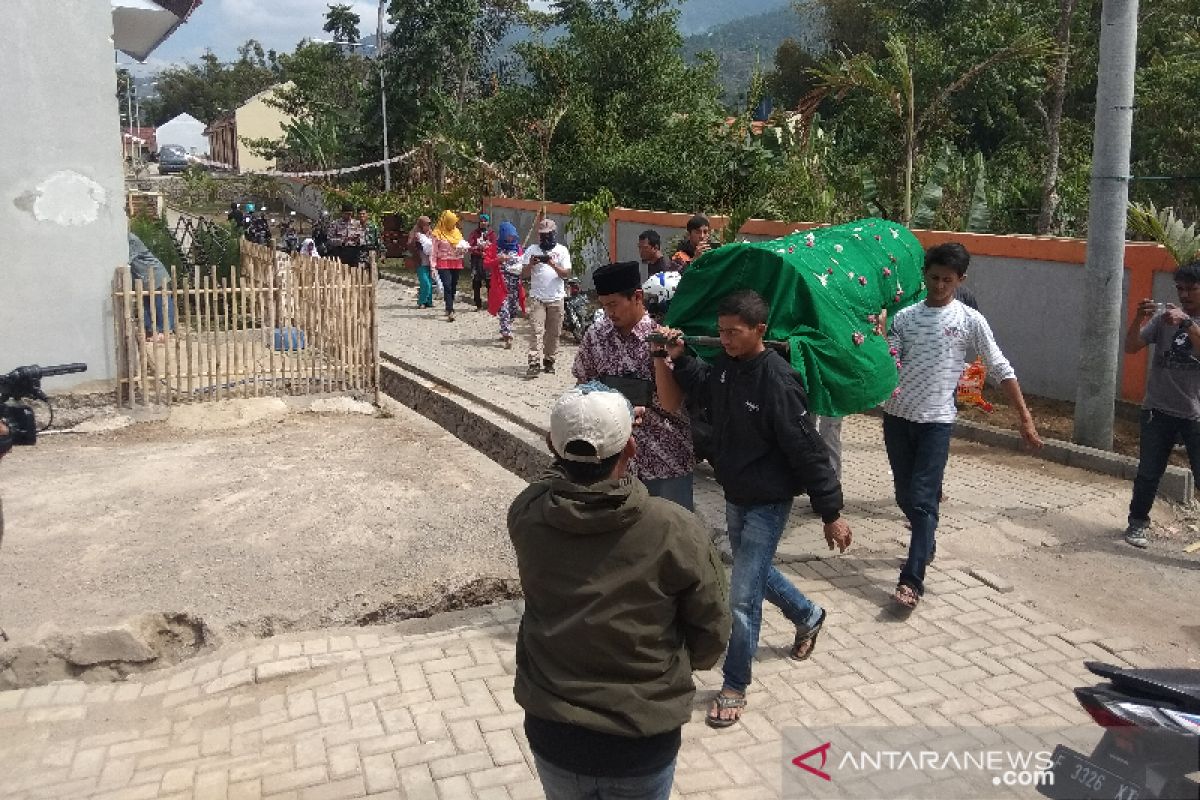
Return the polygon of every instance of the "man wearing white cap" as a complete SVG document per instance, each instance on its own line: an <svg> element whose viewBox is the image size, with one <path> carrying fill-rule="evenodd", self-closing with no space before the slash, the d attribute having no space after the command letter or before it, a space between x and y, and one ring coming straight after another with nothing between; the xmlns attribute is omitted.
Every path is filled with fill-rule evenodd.
<svg viewBox="0 0 1200 800"><path fill-rule="evenodd" d="M637 448L632 437L633 408L623 395L600 383L584 383L561 396L552 410L548 440L556 460L552 471L522 492L509 508L508 524L526 600L516 651L515 699L526 710L525 731L547 799L628 797L668 800L683 726L689 720L694 693L692 670L711 668L722 652L731 629L726 578L705 528L694 515L669 500L649 496L644 485L626 473Z"/></svg>
<svg viewBox="0 0 1200 800"><path fill-rule="evenodd" d="M555 356L562 325L564 300L566 293L564 279L571 276L571 257L566 247L556 242L556 222L546 217L538 225L539 243L529 247L524 254L522 277L531 281L528 299L528 314L531 330L527 377L534 378L542 372L551 373L555 372Z"/></svg>

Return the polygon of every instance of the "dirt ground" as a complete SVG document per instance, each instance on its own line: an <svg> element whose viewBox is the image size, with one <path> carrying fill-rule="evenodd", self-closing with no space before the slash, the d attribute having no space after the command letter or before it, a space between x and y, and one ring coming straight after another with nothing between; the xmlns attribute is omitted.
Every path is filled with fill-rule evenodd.
<svg viewBox="0 0 1200 800"><path fill-rule="evenodd" d="M1200 583L1200 553L1185 553L1183 547L1200 540L1200 509L1178 506L1161 499L1155 503L1153 532L1149 549L1141 550L1125 544L1121 535L1128 504L1127 483L1098 475L1097 479L1115 488L1106 498L1064 502L1064 506L998 518L956 531L939 530L939 550L994 573L1012 583L1017 593L1067 629L1090 628L1133 640L1147 660L1161 666L1200 667L1200 614L1195 603ZM963 457L994 465L998 475L1015 467L1029 469L1033 463L1049 478L1077 479L1079 471L1024 455L970 442L953 442L951 464L961 466ZM960 485L952 472L947 479L943 518L988 512L972 494L973 488Z"/></svg>
<svg viewBox="0 0 1200 800"><path fill-rule="evenodd" d="M1072 441L1074 422L1074 403L1030 395L1026 395L1026 401L1041 436L1068 442ZM1015 409L1008 405L1000 389L989 386L984 391L984 398L994 406L991 413L974 406L960 406L959 416L963 419L1016 431L1018 427L1018 419ZM1138 458L1139 428L1136 406L1121 406L1114 420L1114 452L1134 458ZM1187 461L1181 449L1172 458L1171 463L1187 467Z"/></svg>
<svg viewBox="0 0 1200 800"><path fill-rule="evenodd" d="M142 423L116 431L43 437L36 448L22 448L0 462L6 532L0 555L0 624L16 642L30 641L47 622L67 631L108 624L142 612L187 612L200 617L226 639L332 626L383 622L512 596L517 588L514 558L504 530L503 511L524 482L402 405L388 404L392 418L296 413L282 415L200 406L185 409L174 421ZM1021 595L1069 628L1093 627L1135 640L1158 664L1200 665L1200 617L1195 606L1200 554L1183 554L1183 544L1200 539L1200 522L1191 511L1156 505L1156 535L1145 552L1123 544L1118 525L1127 498L1119 490L1102 502L1076 503L998 522L964 484L950 478L945 514L986 512L987 521L944 536L944 552L1009 579ZM1054 476L1068 468L976 444L956 441L954 451L1010 471L1021 460Z"/></svg>
<svg viewBox="0 0 1200 800"><path fill-rule="evenodd" d="M0 462L0 485L6 528L0 559L0 623L14 641L28 641L45 622L70 632L150 611L189 611L228 636L262 635L286 630L374 622L510 595L516 586L515 560L504 527L503 511L524 483L429 421L400 406L389 405L393 418L299 412L275 416L226 411L246 428L215 429L212 409L190 418L187 430L160 420L100 434L44 436L34 448L21 448Z"/></svg>

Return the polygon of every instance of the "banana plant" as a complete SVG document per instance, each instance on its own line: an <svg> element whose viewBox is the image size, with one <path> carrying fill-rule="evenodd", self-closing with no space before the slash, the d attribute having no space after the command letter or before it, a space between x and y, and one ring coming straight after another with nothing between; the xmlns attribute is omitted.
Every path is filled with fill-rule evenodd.
<svg viewBox="0 0 1200 800"><path fill-rule="evenodd" d="M925 182L912 219L912 228L931 228L944 199L946 181L956 156L952 148L947 145L928 169ZM986 167L982 154L977 152L972 159L972 168L975 178L966 218L963 222L963 229L968 232L980 233L989 232L991 227L991 214L987 199L987 188Z"/></svg>

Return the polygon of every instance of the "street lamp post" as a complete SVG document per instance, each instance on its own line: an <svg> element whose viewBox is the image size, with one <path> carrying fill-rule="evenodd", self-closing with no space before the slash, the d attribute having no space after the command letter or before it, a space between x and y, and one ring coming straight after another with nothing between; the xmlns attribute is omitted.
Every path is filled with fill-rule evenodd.
<svg viewBox="0 0 1200 800"><path fill-rule="evenodd" d="M381 109L383 136L383 148L385 191L391 192L391 172L389 158L388 121L383 56L383 27L385 12L385 0L380 0L378 8L376 53L381 95Z"/></svg>

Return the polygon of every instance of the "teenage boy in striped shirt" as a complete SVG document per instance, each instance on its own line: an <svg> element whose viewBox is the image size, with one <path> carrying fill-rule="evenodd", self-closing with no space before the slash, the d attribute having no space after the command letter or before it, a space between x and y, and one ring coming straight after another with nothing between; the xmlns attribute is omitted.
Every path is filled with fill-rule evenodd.
<svg viewBox="0 0 1200 800"><path fill-rule="evenodd" d="M956 410L955 393L968 348L980 354L1002 389L1009 404L1019 413L1021 436L1031 448L1040 448L1042 444L1013 370L996 343L991 330L983 315L956 299L956 291L964 281L970 258L968 251L959 243L947 243L928 249L924 261L925 301L905 308L895 315L888 338L896 356L899 373L898 389L884 405L883 434L894 481L896 501L912 526L907 560L902 567L894 599L903 609L914 610L925 590L925 572L936 551L935 535L939 514L939 497Z"/></svg>

